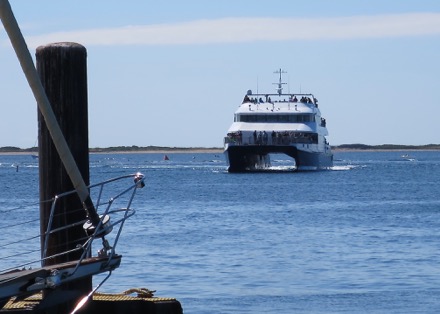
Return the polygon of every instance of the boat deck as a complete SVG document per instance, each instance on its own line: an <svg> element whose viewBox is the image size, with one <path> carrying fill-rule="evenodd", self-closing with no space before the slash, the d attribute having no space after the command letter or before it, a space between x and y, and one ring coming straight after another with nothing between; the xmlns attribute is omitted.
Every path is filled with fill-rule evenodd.
<svg viewBox="0 0 440 314"><path fill-rule="evenodd" d="M6 273L0 274L0 300L4 300L13 296L17 296L25 294L34 293L40 290L78 279L99 273L113 270L120 265L121 259L121 255L113 255L111 258L107 257L98 257L86 258L81 261L71 261L43 267L38 269L18 270L11 271Z"/></svg>

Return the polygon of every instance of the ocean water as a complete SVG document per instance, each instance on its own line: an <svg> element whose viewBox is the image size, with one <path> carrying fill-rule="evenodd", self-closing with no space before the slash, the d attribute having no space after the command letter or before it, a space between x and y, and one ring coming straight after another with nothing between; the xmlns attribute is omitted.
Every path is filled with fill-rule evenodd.
<svg viewBox="0 0 440 314"><path fill-rule="evenodd" d="M168 154L169 160L164 160L162 154L91 154L90 159L91 184L123 174L141 172L147 177L145 188L139 191L132 206L137 213L126 222L116 252L123 256L121 265L98 291L118 293L131 288L149 288L159 297L173 297L180 301L186 313L440 313L440 152L432 151L410 152L335 152L335 167L329 170L317 172L290 172L286 156L278 155L272 158L275 171L249 174L227 174L224 156L212 154ZM33 223L38 216L38 161L26 155L0 155L0 208L3 230L8 226L18 224L24 216ZM0 258L13 254L18 245L3 246ZM8 232L3 232L1 243L9 241ZM103 279L103 275L93 277L95 286ZM401 158L402 154L409 154L411 158ZM22 232L29 232L25 224Z"/></svg>

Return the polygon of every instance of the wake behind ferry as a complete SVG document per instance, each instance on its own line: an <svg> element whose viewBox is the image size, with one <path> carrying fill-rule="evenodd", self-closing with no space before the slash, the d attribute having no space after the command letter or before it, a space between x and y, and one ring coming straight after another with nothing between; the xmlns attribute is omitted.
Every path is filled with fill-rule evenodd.
<svg viewBox="0 0 440 314"><path fill-rule="evenodd" d="M333 166L333 155L330 145L327 140L328 133L325 120L321 115L316 98L311 94L293 93L283 94L283 89L282 74L287 73L281 70L273 72L279 75L279 82L273 84L277 85L276 93L263 94L259 93L253 94L251 90L247 91L242 103L234 115L234 121L230 127L224 140L224 151L228 165L228 172L240 172L264 170L271 168L270 154L284 154L292 157L294 161L293 168L298 171L323 170Z"/></svg>

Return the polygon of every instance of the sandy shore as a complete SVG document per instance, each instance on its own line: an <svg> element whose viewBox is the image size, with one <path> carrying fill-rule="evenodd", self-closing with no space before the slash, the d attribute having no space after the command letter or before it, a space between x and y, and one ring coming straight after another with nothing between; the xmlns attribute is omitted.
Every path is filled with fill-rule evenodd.
<svg viewBox="0 0 440 314"><path fill-rule="evenodd" d="M38 155L37 153L29 152L0 152L0 155Z"/></svg>

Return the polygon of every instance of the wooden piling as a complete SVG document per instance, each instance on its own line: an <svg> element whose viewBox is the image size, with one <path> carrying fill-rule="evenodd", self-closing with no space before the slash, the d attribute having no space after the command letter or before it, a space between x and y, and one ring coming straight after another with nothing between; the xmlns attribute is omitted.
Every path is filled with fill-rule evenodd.
<svg viewBox="0 0 440 314"><path fill-rule="evenodd" d="M74 43L56 43L37 48L36 55L37 70L61 130L76 162L86 185L90 184L89 175L88 118L86 57L86 49L81 45ZM40 201L48 200L61 193L73 190L73 185L57 151L40 110L38 112L39 165ZM112 314L124 313L179 314L183 312L180 302L171 298L131 298L127 296L115 295L108 295L104 297L101 295L93 297L79 313L83 314L104 312ZM45 290L41 296L32 296L22 305L20 301L12 300L1 312L28 313L33 308L37 308L48 299L60 299L61 303L47 310L43 313L70 313L80 299L92 290L92 278L87 278L66 284L53 290ZM62 227L86 218L86 213L78 196L74 194L67 197L60 198L62 211L56 214L52 224L52 228ZM62 232L58 232L56 237L50 237L47 256L74 249L81 239L86 235L81 225L74 229L70 228ZM46 230L51 208L51 202L40 202L40 220L42 235ZM43 267L79 259L81 252L75 252L45 261ZM44 246L44 237L40 246Z"/></svg>
<svg viewBox="0 0 440 314"><path fill-rule="evenodd" d="M86 61L87 55L86 49L81 45L75 43L66 42L50 44L38 47L36 51L36 63L38 73L60 127L84 180L85 184L89 184L88 122L87 79ZM39 170L40 201L52 199L55 195L75 189L56 149L41 112L38 109ZM82 208L81 200L74 194L66 198L60 199L62 212L57 212L52 223L53 228L62 227L85 218L85 210L77 210ZM74 249L85 235L82 225L75 228L70 228L49 238L47 256ZM86 295L92 288L92 277L81 280L64 285L56 289L75 291L80 295ZM49 218L51 203L41 202L40 209L41 233L43 234L46 230ZM82 252L79 251L44 261L44 266L56 264L79 259ZM67 311L75 307L68 303L63 305ZM60 307L57 312L65 312ZM42 248L44 243L44 237L42 237Z"/></svg>

